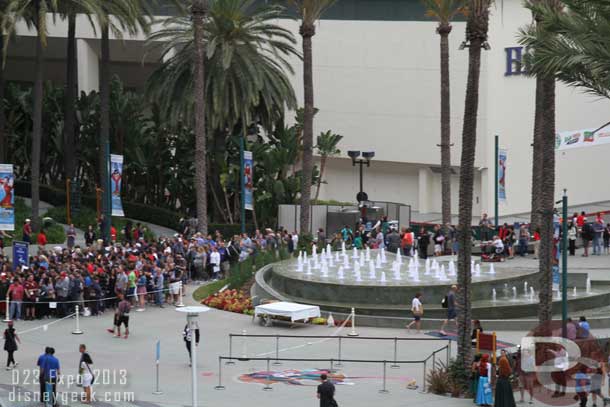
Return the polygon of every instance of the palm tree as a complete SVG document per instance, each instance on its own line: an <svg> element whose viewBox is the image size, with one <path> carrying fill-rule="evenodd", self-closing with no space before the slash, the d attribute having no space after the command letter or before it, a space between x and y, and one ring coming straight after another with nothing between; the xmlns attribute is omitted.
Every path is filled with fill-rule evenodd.
<svg viewBox="0 0 610 407"><path fill-rule="evenodd" d="M338 143L340 142L343 136L337 134L333 134L331 130L321 133L317 138L317 143L316 147L320 156L320 174L318 178L315 200L317 201L318 199L325 169L328 157L332 157L341 153L341 150L337 148Z"/></svg>
<svg viewBox="0 0 610 407"><path fill-rule="evenodd" d="M272 5L251 8L250 0L227 0L213 2L203 21L203 44L207 51L201 53L201 58L205 58L203 84L197 84L198 76L193 77L200 54L193 51L196 47L196 28L193 21L182 17L166 20L164 28L148 37L152 44L161 43L165 61L150 77L147 86L148 97L160 101L161 112L173 122L198 120L198 116L205 121L203 130L212 131L216 137L225 137L237 127L245 134L245 127L255 120L268 130L282 117L285 107L296 109L296 99L287 73L294 73L286 57L299 54L294 47L296 41L289 31L277 25L274 20L282 16L284 11L283 7ZM203 197L207 195L206 174L203 160L201 178L196 180L198 188L198 218L203 220L207 213L201 206ZM204 86L205 94L204 115L198 114L197 102L193 113L193 99L197 98L198 85ZM207 150L203 137L197 151L197 158L205 159L201 152Z"/></svg>
<svg viewBox="0 0 610 407"><path fill-rule="evenodd" d="M481 51L483 47L488 48L487 39L488 32L490 0L467 0L468 15L466 29L466 40L464 46L468 46L469 51L468 74L462 135L462 152L461 156L458 240L460 249L458 256L458 281L457 304L459 308L458 319L458 354L462 356L465 366L469 366L472 359L472 350L470 330L471 326L471 253L472 248L471 239L472 211L477 120L478 114Z"/></svg>
<svg viewBox="0 0 610 407"><path fill-rule="evenodd" d="M10 15L8 14L11 8L11 3L14 4L14 0L0 0L0 52L2 52L2 57L0 63L0 101L3 101L0 105L0 162L6 162L6 128L5 130L6 118L4 108L4 103L5 87L4 78L5 58L8 46L8 42L7 40L14 31L14 22Z"/></svg>
<svg viewBox="0 0 610 407"><path fill-rule="evenodd" d="M538 316L541 323L552 319L552 268L554 263L553 258L553 225L552 212L554 207L555 165L555 77L547 73L538 73L536 78L535 121L534 126L532 188L532 229L540 232L539 271L540 271ZM531 0L525 5L531 8L535 24L525 29L540 37L549 36L542 26L543 15L535 10L537 6L543 5L557 11L562 10L561 2L557 0ZM537 48L530 48L530 52L537 53Z"/></svg>
<svg viewBox="0 0 610 407"><path fill-rule="evenodd" d="M299 32L302 37L303 57L304 106L303 135L302 150L303 148L300 213L300 234L310 234L310 207L313 166L313 128L314 106L313 66L312 59L312 38L315 34L315 23L330 6L334 4L335 0L289 0L294 4L301 19L301 23Z"/></svg>
<svg viewBox="0 0 610 407"><path fill-rule="evenodd" d="M67 54L66 89L64 101L64 128L63 145L64 167L64 178L74 178L77 158L75 145L76 119L77 81L76 38L76 14L79 13L103 15L99 2L95 0L60 0L59 9L61 16L68 19Z"/></svg>
<svg viewBox="0 0 610 407"><path fill-rule="evenodd" d="M441 115L440 119L441 135L441 140L440 144L441 152L441 185L442 207L442 222L444 227L451 222L451 163L450 112L450 85L449 62L449 43L448 38L452 28L451 21L457 14L464 13L465 9L466 0L421 0L427 9L427 15L438 20L438 25L436 31L440 38L440 43L441 99Z"/></svg>
<svg viewBox="0 0 610 407"><path fill-rule="evenodd" d="M22 18L29 28L35 28L37 32L35 56L35 77L33 89L33 97L32 120L33 124L32 133L31 160L31 175L32 223L35 230L39 227L39 210L40 194L39 190L42 129L43 84L44 58L43 52L47 42L47 26L46 22L47 12L55 12L57 8L57 0L15 0L7 4L7 21L15 21Z"/></svg>

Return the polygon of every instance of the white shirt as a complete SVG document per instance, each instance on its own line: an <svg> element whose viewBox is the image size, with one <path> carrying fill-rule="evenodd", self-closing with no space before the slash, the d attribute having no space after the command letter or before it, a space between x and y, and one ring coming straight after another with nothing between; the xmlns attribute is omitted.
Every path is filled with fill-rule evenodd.
<svg viewBox="0 0 610 407"><path fill-rule="evenodd" d="M501 239L497 238L499 239L494 240L493 245L498 249L504 249L504 245Z"/></svg>
<svg viewBox="0 0 610 407"><path fill-rule="evenodd" d="M220 259L221 261L220 253L216 251L213 251L210 255L210 264L214 265L213 266L214 271L218 271L216 270L219 269Z"/></svg>
<svg viewBox="0 0 610 407"><path fill-rule="evenodd" d="M423 307L422 308L422 304L418 298L414 298L413 297L411 310L414 312L421 312Z"/></svg>

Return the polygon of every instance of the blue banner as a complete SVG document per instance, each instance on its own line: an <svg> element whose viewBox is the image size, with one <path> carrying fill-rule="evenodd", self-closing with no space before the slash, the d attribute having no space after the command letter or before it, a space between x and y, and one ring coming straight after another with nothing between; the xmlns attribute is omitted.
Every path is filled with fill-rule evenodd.
<svg viewBox="0 0 610 407"><path fill-rule="evenodd" d="M0 182L2 186L0 189L0 230L4 230L11 231L15 230L14 199L14 195L13 191L14 187L14 183L13 164L0 164Z"/></svg>
<svg viewBox="0 0 610 407"><path fill-rule="evenodd" d="M498 153L498 199L501 201L506 201L506 170L507 154L507 150L500 149Z"/></svg>
<svg viewBox="0 0 610 407"><path fill-rule="evenodd" d="M29 266L29 245L27 242L13 241L13 268L14 270L22 266Z"/></svg>
<svg viewBox="0 0 610 407"><path fill-rule="evenodd" d="M117 155L112 154L110 164L111 168L110 183L111 192L112 210L112 216L124 216L121 199L122 176L123 170L123 156Z"/></svg>
<svg viewBox="0 0 610 407"><path fill-rule="evenodd" d="M559 265L553 265L552 270L552 275L553 279L552 288L553 291L558 291L560 286L560 272Z"/></svg>
<svg viewBox="0 0 610 407"><path fill-rule="evenodd" d="M253 195L253 156L251 151L244 151L244 163L243 161L244 171L243 190L245 206L246 210L254 210Z"/></svg>

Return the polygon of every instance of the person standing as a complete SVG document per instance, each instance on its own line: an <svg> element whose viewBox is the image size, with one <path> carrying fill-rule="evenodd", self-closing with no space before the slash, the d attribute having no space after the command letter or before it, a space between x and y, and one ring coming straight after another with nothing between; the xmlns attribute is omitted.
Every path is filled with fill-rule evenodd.
<svg viewBox="0 0 610 407"><path fill-rule="evenodd" d="M123 293L119 293L118 296L119 302L118 306L115 311L114 317L113 328L111 329L107 329L108 332L114 335L115 338L121 338L121 325L125 325L125 334L124 338L127 339L129 335L129 313L131 309L131 305L130 301L126 300Z"/></svg>
<svg viewBox="0 0 610 407"><path fill-rule="evenodd" d="M498 377L496 382L496 386L494 402L494 407L515 407L515 402L513 392L510 381L510 377L512 373L512 369L505 350L501 350L501 356L498 362Z"/></svg>
<svg viewBox="0 0 610 407"><path fill-rule="evenodd" d="M37 365L39 372L39 401L44 403L45 386L44 365L47 357L50 353L50 347L45 347L45 352L41 355L39 357L37 361Z"/></svg>
<svg viewBox="0 0 610 407"><path fill-rule="evenodd" d="M592 240L593 240L594 234L593 226L585 221L581 229L581 234L582 242L584 250L582 257L588 257L589 255L589 245Z"/></svg>
<svg viewBox="0 0 610 407"><path fill-rule="evenodd" d="M194 334L188 323L185 327L183 331L183 338L189 357L189 366L193 365L192 364L192 351L193 333L195 337L195 346L198 346L200 339L200 331L196 321L196 326Z"/></svg>
<svg viewBox="0 0 610 407"><path fill-rule="evenodd" d="M13 324L13 321L9 321L7 327L4 332L4 349L7 353L7 357L6 370L10 370L18 365L14 358L14 354L18 349L17 345L20 341Z"/></svg>
<svg viewBox="0 0 610 407"><path fill-rule="evenodd" d="M487 213L483 213L480 222L479 221L480 233L481 241L489 241L490 236L493 229L491 222L488 217Z"/></svg>
<svg viewBox="0 0 610 407"><path fill-rule="evenodd" d="M25 223L22 230L23 240L24 242L31 243L32 228L30 219L25 219Z"/></svg>
<svg viewBox="0 0 610 407"><path fill-rule="evenodd" d="M610 254L610 223L609 223L605 226L603 234L604 248L604 253L606 254Z"/></svg>
<svg viewBox="0 0 610 407"><path fill-rule="evenodd" d="M445 237L441 228L440 225L435 225L434 230L433 238L434 244L434 254L435 256L439 256L443 255L444 251L444 247Z"/></svg>
<svg viewBox="0 0 610 407"><path fill-rule="evenodd" d="M39 246L39 250L44 250L47 243L47 238L44 229L41 229L37 236L37 245Z"/></svg>
<svg viewBox="0 0 610 407"><path fill-rule="evenodd" d="M457 328L457 323L456 319L457 315L455 295L457 291L457 285L452 285L450 290L447 294L443 301L443 307L447 309L447 318L443 322L440 331L441 335L446 335L446 332L444 331L445 327L449 322L453 321Z"/></svg>
<svg viewBox="0 0 610 407"><path fill-rule="evenodd" d="M218 251L217 247L214 246L210 255L210 260L209 258L211 271L213 281L217 281L219 278L220 267L221 259L220 254Z"/></svg>
<svg viewBox="0 0 610 407"><path fill-rule="evenodd" d="M91 404L91 389L93 382L94 378L92 370L90 366L93 362L90 356L86 351L86 345L82 343L79 347L79 351L81 355L79 363L79 373L82 379L82 386L85 392L84 404Z"/></svg>
<svg viewBox="0 0 610 407"><path fill-rule="evenodd" d="M67 246L70 250L74 247L76 239L76 230L73 224L70 224L67 231Z"/></svg>
<svg viewBox="0 0 610 407"><path fill-rule="evenodd" d="M20 277L15 277L12 284L9 287L8 294L10 297L10 308L9 319L13 320L17 320L21 319L21 313L23 298L24 300L25 291L24 287L21 282Z"/></svg>
<svg viewBox="0 0 610 407"><path fill-rule="evenodd" d="M84 235L85 241L86 246L88 247L92 246L96 239L96 236L92 225L89 225L87 230Z"/></svg>
<svg viewBox="0 0 610 407"><path fill-rule="evenodd" d="M523 223L522 223L519 229L519 255L522 257L527 256L528 249L528 245L530 238L530 234L525 224Z"/></svg>
<svg viewBox="0 0 610 407"><path fill-rule="evenodd" d="M424 227L420 227L420 232L418 236L418 254L421 259L427 259L428 257L428 248L430 241L430 236Z"/></svg>
<svg viewBox="0 0 610 407"><path fill-rule="evenodd" d="M155 304L161 308L164 308L163 302L164 296L164 276L161 268L156 268L155 283Z"/></svg>
<svg viewBox="0 0 610 407"><path fill-rule="evenodd" d="M489 354L483 354L480 361L479 366L479 381L477 387L476 404L480 406L490 406L493 402L491 383L491 365L489 362Z"/></svg>
<svg viewBox="0 0 610 407"><path fill-rule="evenodd" d="M413 321L406 326L409 331L414 324L417 330L418 335L420 333L421 323L421 318L423 315L423 305L421 301L422 295L419 291L415 296L412 301L411 311L413 315Z"/></svg>
<svg viewBox="0 0 610 407"><path fill-rule="evenodd" d="M335 386L329 381L326 373L322 373L320 377L322 382L317 388L317 397L320 401L320 407L337 407L338 405L334 398L335 392Z"/></svg>
<svg viewBox="0 0 610 407"><path fill-rule="evenodd" d="M599 219L594 222L593 227L593 233L594 231L593 240L593 255L601 255L602 253L603 236L605 228L603 221L603 219Z"/></svg>
<svg viewBox="0 0 610 407"><path fill-rule="evenodd" d="M576 225L572 222L570 222L568 227L568 231L569 255L574 257L576 248L577 228Z"/></svg>
<svg viewBox="0 0 610 407"><path fill-rule="evenodd" d="M49 353L45 359L43 365L44 369L45 385L45 391L43 399L46 402L50 401L51 405L56 406L58 405L57 400L57 390L56 388L59 376L60 376L60 364L58 359L54 356L55 350L54 348L49 348ZM50 390L50 393L47 391Z"/></svg>

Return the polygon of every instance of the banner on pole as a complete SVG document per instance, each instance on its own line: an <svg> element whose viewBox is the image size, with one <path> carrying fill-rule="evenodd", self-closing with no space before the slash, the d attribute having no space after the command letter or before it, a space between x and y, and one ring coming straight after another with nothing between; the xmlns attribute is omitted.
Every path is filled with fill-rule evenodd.
<svg viewBox="0 0 610 407"><path fill-rule="evenodd" d="M160 340L157 340L156 345L156 362L158 363L160 360Z"/></svg>
<svg viewBox="0 0 610 407"><path fill-rule="evenodd" d="M243 188L245 207L246 210L254 210L253 195L253 156L251 151L244 151L244 173Z"/></svg>
<svg viewBox="0 0 610 407"><path fill-rule="evenodd" d="M13 241L13 270L23 266L29 266L29 244L26 242L17 241Z"/></svg>
<svg viewBox="0 0 610 407"><path fill-rule="evenodd" d="M13 164L0 164L0 182L2 186L0 189L0 230L15 231L14 196L13 190L14 188L14 183Z"/></svg>
<svg viewBox="0 0 610 407"><path fill-rule="evenodd" d="M498 152L498 197L499 201L506 201L506 170L507 154L507 150L501 148Z"/></svg>
<svg viewBox="0 0 610 407"><path fill-rule="evenodd" d="M600 146L598 145L610 144L610 126L606 126L593 134L594 128L581 130L560 132L556 134L555 145L556 151L587 147Z"/></svg>
<svg viewBox="0 0 610 407"><path fill-rule="evenodd" d="M111 154L111 174L110 178L111 190L112 216L124 216L121 199L122 174L123 172L123 156Z"/></svg>

